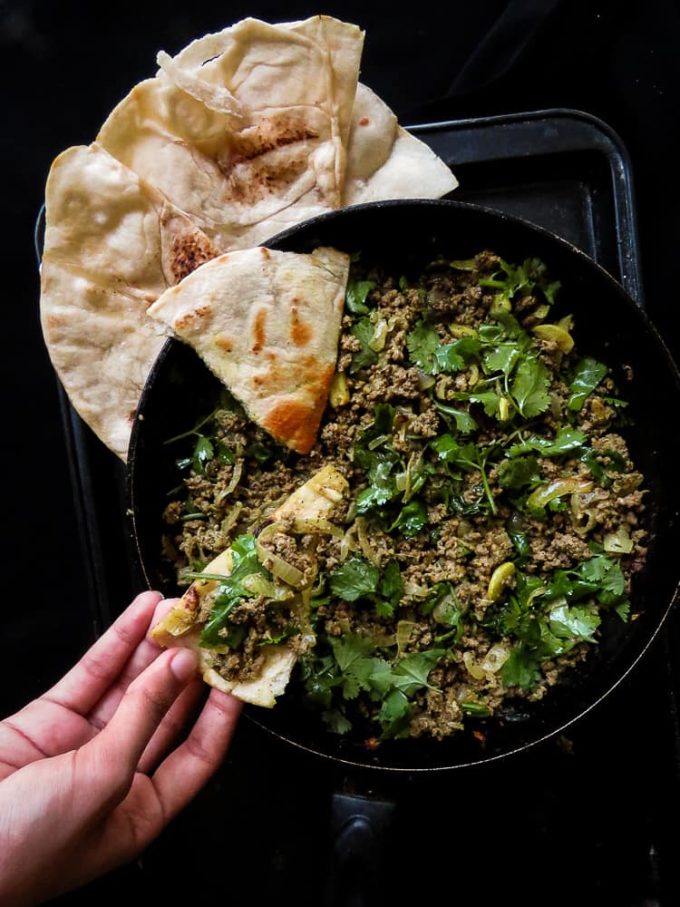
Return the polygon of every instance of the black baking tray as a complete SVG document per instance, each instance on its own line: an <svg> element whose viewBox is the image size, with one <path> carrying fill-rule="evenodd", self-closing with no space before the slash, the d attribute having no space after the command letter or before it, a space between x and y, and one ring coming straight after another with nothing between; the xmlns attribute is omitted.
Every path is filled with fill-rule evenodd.
<svg viewBox="0 0 680 907"><path fill-rule="evenodd" d="M460 183L453 197L522 217L548 229L576 245L605 267L637 302L643 306L642 272L639 251L632 174L628 153L618 136L601 120L577 110L553 109L517 114L422 124L408 127L451 167ZM123 465L101 443L75 413L61 389L62 414L92 611L93 633L98 634L145 584L135 565L126 512L125 474ZM38 250L40 245L40 226L36 232Z"/></svg>

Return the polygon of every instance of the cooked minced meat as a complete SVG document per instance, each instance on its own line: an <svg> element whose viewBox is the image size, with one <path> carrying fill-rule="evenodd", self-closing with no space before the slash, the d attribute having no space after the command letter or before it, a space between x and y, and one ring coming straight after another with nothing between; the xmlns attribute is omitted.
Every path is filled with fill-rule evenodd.
<svg viewBox="0 0 680 907"><path fill-rule="evenodd" d="M621 427L626 406L606 365L574 349L571 317L552 313L557 284L551 283L538 260L512 266L488 250L467 261L436 260L409 279L380 268L353 266L331 399L313 451L303 458L282 449L249 420L234 400L223 403L195 434L196 447L179 465L185 470L182 492L166 507L164 550L185 581L239 536L257 536L275 507L324 465L333 464L350 482L349 498L323 526L279 525L260 547L261 577L220 627L217 669L227 678L256 676L262 665L262 645L286 642L300 655L296 692L318 710L331 731L366 735L375 746L376 724L382 737L430 735L440 739L487 715L500 714L510 698L540 699L565 671L585 658L607 622L628 619L631 577L645 565L644 478L635 469Z"/></svg>

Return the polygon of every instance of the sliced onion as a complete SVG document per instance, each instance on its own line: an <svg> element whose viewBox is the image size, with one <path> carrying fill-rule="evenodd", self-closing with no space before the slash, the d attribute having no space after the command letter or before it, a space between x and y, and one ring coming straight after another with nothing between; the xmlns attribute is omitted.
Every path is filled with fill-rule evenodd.
<svg viewBox="0 0 680 907"><path fill-rule="evenodd" d="M527 506L531 509L536 509L543 508L554 499L570 494L577 493L585 493L591 491L593 487L592 481L577 477L570 477L558 479L538 487L527 499Z"/></svg>
<svg viewBox="0 0 680 907"><path fill-rule="evenodd" d="M229 511L220 524L221 533L228 534L236 523L243 508L243 504L241 502L237 502Z"/></svg>
<svg viewBox="0 0 680 907"><path fill-rule="evenodd" d="M243 460L238 460L234 465L231 479L226 487L218 496L216 500L219 502L231 494L232 491L236 488L240 481L243 471Z"/></svg>
<svg viewBox="0 0 680 907"><path fill-rule="evenodd" d="M633 549L634 544L625 526L621 526L616 532L607 534L603 541L604 552L622 555L631 553Z"/></svg>
<svg viewBox="0 0 680 907"><path fill-rule="evenodd" d="M533 328L533 332L539 339L551 341L555 343L559 350L565 353L569 353L573 349L574 341L570 333L562 326L558 324L546 324L544 325L538 325Z"/></svg>
<svg viewBox="0 0 680 907"><path fill-rule="evenodd" d="M510 656L510 649L501 643L492 645L481 664L481 667L484 672L495 674L499 671Z"/></svg>
<svg viewBox="0 0 680 907"><path fill-rule="evenodd" d="M356 541L355 541L357 529L356 522L348 528L340 542L340 546L339 557L341 562L344 562L347 558L350 552L356 550Z"/></svg>
<svg viewBox="0 0 680 907"><path fill-rule="evenodd" d="M427 390L434 386L436 382L436 377L428 375L418 370L417 376L420 390Z"/></svg>
<svg viewBox="0 0 680 907"><path fill-rule="evenodd" d="M486 676L485 672L481 666L477 664L471 651L466 651L463 655L463 662L469 674L476 680L484 680Z"/></svg>
<svg viewBox="0 0 680 907"><path fill-rule="evenodd" d="M372 336L368 343L369 348L375 352L380 352L384 349L388 333L388 325L386 319L379 319L374 328Z"/></svg>
<svg viewBox="0 0 680 907"><path fill-rule="evenodd" d="M338 538L344 537L344 530L325 519L320 518L314 519L308 519L296 518L293 525L293 529L296 533L311 534L318 534L331 535Z"/></svg>
<svg viewBox="0 0 680 907"><path fill-rule="evenodd" d="M273 601L286 601L292 598L294 593L292 589L279 586L274 583L261 574L250 574L242 579L241 584L247 591L254 595L262 596Z"/></svg>
<svg viewBox="0 0 680 907"><path fill-rule="evenodd" d="M396 638L396 642L398 650L399 657L408 644L415 628L417 625L415 621L401 620L397 622Z"/></svg>
<svg viewBox="0 0 680 907"><path fill-rule="evenodd" d="M429 587L422 585L420 585L409 579L404 585L404 593L406 597L423 598L427 597L430 591Z"/></svg>
<svg viewBox="0 0 680 907"><path fill-rule="evenodd" d="M258 557L263 564L269 569L272 574L294 588L298 589L305 585L306 577L304 573L270 550L266 548L257 539L256 544L256 549Z"/></svg>
<svg viewBox="0 0 680 907"><path fill-rule="evenodd" d="M366 527L365 520L361 517L357 517L355 522L357 530L357 536L362 552L367 559L376 566L380 566L380 555L371 547L366 534Z"/></svg>
<svg viewBox="0 0 680 907"><path fill-rule="evenodd" d="M342 372L336 372L332 380L329 395L329 401L332 407L336 408L347 404L350 400L350 395L345 374Z"/></svg>

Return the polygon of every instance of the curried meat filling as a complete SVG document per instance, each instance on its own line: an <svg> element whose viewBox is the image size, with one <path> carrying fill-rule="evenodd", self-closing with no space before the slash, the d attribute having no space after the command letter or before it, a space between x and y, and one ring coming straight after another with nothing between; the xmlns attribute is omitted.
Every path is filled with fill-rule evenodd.
<svg viewBox="0 0 680 907"><path fill-rule="evenodd" d="M318 440L308 457L280 449L228 396L192 433L193 452L177 463L184 471L183 488L165 511L164 549L182 584L237 538L255 536L270 512L323 465L333 464L351 484L349 498L324 527L279 526L267 549L305 578L308 593L301 608L298 596L280 594L287 583L261 558L270 591L244 595L214 636L219 646L218 670L228 678L257 676L265 643L291 645L299 656L295 687L332 731L382 738L427 735L440 739L501 710L510 698L541 699L566 670L586 658L608 621L629 620L631 578L645 563L644 489L623 437L627 412L607 365L575 349L570 315L555 319L553 306L559 289L536 259L513 266L488 250L467 261L433 260L413 279L355 262L349 282L336 376Z"/></svg>

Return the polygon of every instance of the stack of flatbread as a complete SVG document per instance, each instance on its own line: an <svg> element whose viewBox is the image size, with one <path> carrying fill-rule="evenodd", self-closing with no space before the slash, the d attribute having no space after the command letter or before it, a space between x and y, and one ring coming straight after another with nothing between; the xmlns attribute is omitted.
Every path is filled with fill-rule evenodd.
<svg viewBox="0 0 680 907"><path fill-rule="evenodd" d="M148 309L162 293L209 260L224 253L252 248L285 228L317 214L351 204L389 198L443 196L458 184L448 168L430 149L399 126L393 113L372 91L357 82L364 35L356 26L321 15L305 21L272 25L251 18L195 41L174 57L159 53L157 75L137 85L109 116L92 146L67 149L54 163L47 183L47 226L42 269L41 312L44 333L52 361L76 410L112 450L125 459L138 399L149 370L165 338L168 326L148 315ZM253 257L252 265L259 275L263 263ZM292 306L292 296L278 308Z"/></svg>

